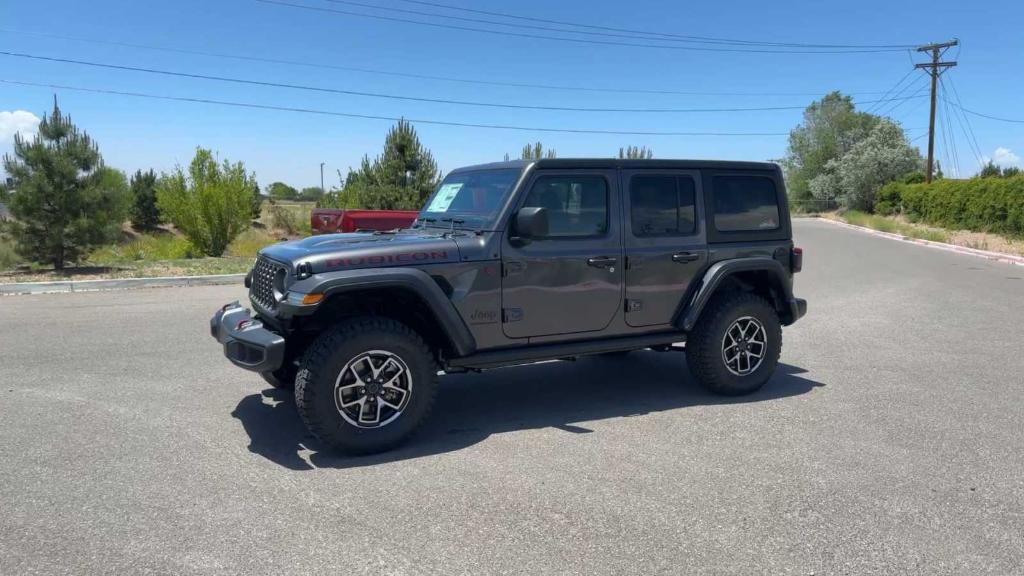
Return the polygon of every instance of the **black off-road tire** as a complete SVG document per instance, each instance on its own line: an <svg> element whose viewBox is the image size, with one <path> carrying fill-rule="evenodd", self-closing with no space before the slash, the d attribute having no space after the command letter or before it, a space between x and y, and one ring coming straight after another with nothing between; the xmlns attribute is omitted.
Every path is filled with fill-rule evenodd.
<svg viewBox="0 0 1024 576"><path fill-rule="evenodd" d="M290 390L294 389L297 372L297 368L294 364L290 364L272 372L261 372L260 375L268 384L277 389L286 390Z"/></svg>
<svg viewBox="0 0 1024 576"><path fill-rule="evenodd" d="M369 454L388 450L408 439L428 416L432 408L438 388L437 375L438 367L431 350L417 333L400 322L388 318L368 316L350 319L323 333L310 345L301 360L295 386L295 397L298 413L310 431L323 442L338 451L350 454ZM406 365L412 378L411 395L406 406L397 419L380 427L366 428L355 425L343 417L335 401L335 385L342 370L349 361L366 352L375 350L382 350L399 357Z"/></svg>
<svg viewBox="0 0 1024 576"><path fill-rule="evenodd" d="M744 292L726 292L713 298L702 313L700 319L686 341L687 364L691 373L701 385L713 392L724 395L735 396L751 393L761 388L775 372L781 352L782 340L781 324L776 311L766 299L755 294ZM722 349L727 330L739 319L746 317L754 318L763 326L767 339L763 359L756 369L745 375L738 375L732 372L726 364Z"/></svg>

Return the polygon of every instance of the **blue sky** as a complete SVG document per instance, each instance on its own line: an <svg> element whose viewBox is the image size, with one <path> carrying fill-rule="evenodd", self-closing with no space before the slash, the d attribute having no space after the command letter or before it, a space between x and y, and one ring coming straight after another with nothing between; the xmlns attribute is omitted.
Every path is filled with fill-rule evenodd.
<svg viewBox="0 0 1024 576"><path fill-rule="evenodd" d="M422 97L550 106L633 108L695 108L804 106L818 95L837 89L864 100L880 97L912 68L908 52L833 54L726 53L587 44L501 36L297 9L247 0L178 0L171 2L39 0L32 2L5 0L0 3L0 50L113 64L341 89ZM439 0L463 7L654 32L785 42L844 44L914 44L960 37L959 66L949 73L967 108L1001 117L1024 119L1022 67L1024 2L921 2L682 2L667 0L636 0L629 3L586 0L500 2L496 0ZM196 145L214 149L224 158L244 161L264 186L277 179L299 187L319 184L319 164L325 161L327 186L337 183L336 173L379 151L390 122L239 108L0 84L0 151L9 151L13 129L31 130L31 117L16 111L45 114L56 91L63 109L97 140L107 163L130 172L142 167L165 171L189 161ZM170 77L0 56L0 79L374 115L473 123L635 131L787 133L800 120L800 111L639 114L497 109L341 95ZM765 160L784 155L786 136L643 136L536 133L419 124L419 135L445 170L517 154L524 143L540 140L563 156L612 156L624 145L648 145L658 157ZM562 91L478 85L220 58L41 37L24 32L389 71L515 83L572 85L600 88L711 92L801 93L793 95L728 96ZM1024 125L971 117L980 152L1008 165L1024 155ZM893 113L915 138L927 127L927 102L924 98L903 102ZM284 0L297 4L512 31L517 29L398 14L316 0ZM486 19L494 18L392 0L356 0L366 4ZM976 164L966 137L951 116L962 172L972 172ZM945 166L954 149L939 138L937 153ZM919 71L904 82L924 82Z"/></svg>

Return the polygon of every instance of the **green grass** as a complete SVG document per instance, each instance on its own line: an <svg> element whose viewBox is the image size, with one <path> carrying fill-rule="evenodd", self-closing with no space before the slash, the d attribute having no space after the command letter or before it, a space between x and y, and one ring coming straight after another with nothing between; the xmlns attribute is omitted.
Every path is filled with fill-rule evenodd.
<svg viewBox="0 0 1024 576"><path fill-rule="evenodd" d="M252 228L244 232L235 239L228 247L225 256L230 257L240 257L249 259L251 261L259 250L278 241L271 236L264 230Z"/></svg>
<svg viewBox="0 0 1024 576"><path fill-rule="evenodd" d="M85 262L91 265L108 265L142 261L178 260L193 258L200 255L187 239L169 234L160 234L156 235L145 235L125 243L106 246L100 248L92 252Z"/></svg>
<svg viewBox="0 0 1024 576"><path fill-rule="evenodd" d="M937 242L949 242L949 234L944 231L903 222L887 217L869 214L854 210L850 210L842 213L841 218L851 224L870 228L884 232L899 234L907 237Z"/></svg>

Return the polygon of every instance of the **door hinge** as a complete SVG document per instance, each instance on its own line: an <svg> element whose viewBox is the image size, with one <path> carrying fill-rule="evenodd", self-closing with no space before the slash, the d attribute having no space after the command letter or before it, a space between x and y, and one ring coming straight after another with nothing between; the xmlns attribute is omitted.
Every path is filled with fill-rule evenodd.
<svg viewBox="0 0 1024 576"><path fill-rule="evenodd" d="M507 261L502 264L502 276L507 277L511 275L521 273L525 267L524 263L516 261Z"/></svg>
<svg viewBox="0 0 1024 576"><path fill-rule="evenodd" d="M642 301L633 299L627 299L625 302L625 312L638 312L642 310Z"/></svg>
<svg viewBox="0 0 1024 576"><path fill-rule="evenodd" d="M520 321L524 316L522 308L502 308L502 316L503 322L508 323Z"/></svg>

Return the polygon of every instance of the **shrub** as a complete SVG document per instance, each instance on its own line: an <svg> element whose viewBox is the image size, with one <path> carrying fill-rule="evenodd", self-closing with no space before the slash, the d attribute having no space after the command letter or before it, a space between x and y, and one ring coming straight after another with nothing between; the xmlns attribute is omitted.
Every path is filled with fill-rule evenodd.
<svg viewBox="0 0 1024 576"><path fill-rule="evenodd" d="M887 216L892 215L900 211L901 193L906 184L897 182L890 182L881 188L875 197L874 212L880 215Z"/></svg>
<svg viewBox="0 0 1024 576"><path fill-rule="evenodd" d="M293 211L286 207L279 204L276 204L270 207L270 221L271 227L282 231L289 235L294 235L298 228L296 216Z"/></svg>
<svg viewBox="0 0 1024 576"><path fill-rule="evenodd" d="M234 238L250 226L253 207L253 193L254 179L246 173L242 162L233 164L226 160L218 164L209 150L198 148L187 173L179 166L174 173L163 177L157 187L158 206L165 217L181 230L196 248L207 256L221 256Z"/></svg>
<svg viewBox="0 0 1024 576"><path fill-rule="evenodd" d="M22 260L16 252L14 242L0 235L0 270L7 270L12 269L22 262Z"/></svg>
<svg viewBox="0 0 1024 576"><path fill-rule="evenodd" d="M875 205L878 212L896 204L906 216L933 225L1017 236L1024 236L1024 175L1008 178L975 178L968 180L937 180L930 184L895 185L884 195L886 204L882 206Z"/></svg>

